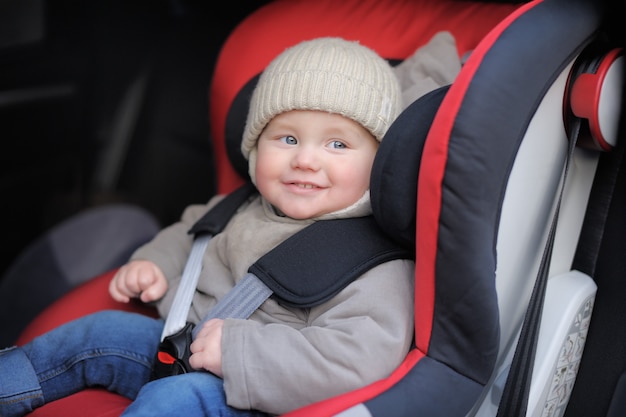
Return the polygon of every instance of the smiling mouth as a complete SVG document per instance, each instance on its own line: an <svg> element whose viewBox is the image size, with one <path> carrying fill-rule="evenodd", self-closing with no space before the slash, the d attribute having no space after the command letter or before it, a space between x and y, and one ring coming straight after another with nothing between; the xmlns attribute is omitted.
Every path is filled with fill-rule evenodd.
<svg viewBox="0 0 626 417"><path fill-rule="evenodd" d="M326 188L316 183L307 182L293 181L284 182L286 186L287 185L292 188L293 191L300 190L303 192L308 191L320 190Z"/></svg>

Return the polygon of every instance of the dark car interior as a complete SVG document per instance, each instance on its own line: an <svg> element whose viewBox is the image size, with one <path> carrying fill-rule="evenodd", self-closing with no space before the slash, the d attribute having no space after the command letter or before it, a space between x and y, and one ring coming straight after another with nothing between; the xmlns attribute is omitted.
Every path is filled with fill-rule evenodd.
<svg viewBox="0 0 626 417"><path fill-rule="evenodd" d="M20 0L0 2L0 117L5 147L1 157L0 188L4 196L1 213L6 222L0 259L0 276L4 276L19 255L38 238L63 221L85 210L112 204L122 205L120 210L135 210L127 221L135 225L151 216L154 223L142 227L164 226L177 220L186 204L206 201L216 192L208 123L208 90L215 58L227 34L244 16L267 1L236 1L218 10L213 3L195 0L107 0L91 2L77 2L69 0ZM14 338L24 318L59 296L71 286L43 276L37 284L9 283L0 278L1 322L6 324L0 338L3 345ZM29 292L30 306L15 303L15 290ZM24 274L22 269L11 274Z"/></svg>
<svg viewBox="0 0 626 417"><path fill-rule="evenodd" d="M107 202L127 202L146 207L162 225L176 220L185 202L205 200L216 191L212 181L211 152L208 139L207 92L215 57L226 35L238 21L263 1L231 1L228 9L217 11L210 2L191 0L122 1L110 0L84 3L64 0L2 1L0 5L0 89L2 96L0 111L6 148L2 154L2 190L5 197L1 212L10 225L5 231L0 270L4 271L25 245L53 225L84 208Z"/></svg>

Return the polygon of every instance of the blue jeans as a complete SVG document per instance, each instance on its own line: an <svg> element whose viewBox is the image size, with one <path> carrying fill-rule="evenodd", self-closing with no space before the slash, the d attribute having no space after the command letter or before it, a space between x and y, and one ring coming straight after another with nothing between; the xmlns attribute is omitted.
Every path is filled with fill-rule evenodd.
<svg viewBox="0 0 626 417"><path fill-rule="evenodd" d="M0 415L4 417L24 415L48 402L70 395L87 387L100 386L134 400L124 413L124 417L139 416L170 416L183 414L190 417L199 416L242 416L261 417L267 414L254 411L240 410L227 406L222 380L209 372L197 372L165 378L149 382L152 363L155 356L163 326L163 321L137 314L118 311L103 311L72 321L37 338L24 346L0 350Z"/></svg>

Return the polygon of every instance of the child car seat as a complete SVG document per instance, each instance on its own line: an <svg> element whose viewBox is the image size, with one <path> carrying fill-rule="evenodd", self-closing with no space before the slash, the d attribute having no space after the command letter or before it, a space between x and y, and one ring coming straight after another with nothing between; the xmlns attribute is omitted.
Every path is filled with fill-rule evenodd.
<svg viewBox="0 0 626 417"><path fill-rule="evenodd" d="M237 144L230 151L234 166L229 166L228 135L238 138L245 118L246 97L264 66L286 47L308 38L331 35L360 40L390 60L403 60L442 29L452 32L460 57L471 51L470 57L443 99L424 144L423 154L397 151L404 138L416 138L429 127L417 124L416 119L439 91L420 99L403 114L382 143L372 184L372 201L378 220L403 236L416 237L416 343L403 364L388 378L358 390L291 412L292 416L348 415L353 416L466 415L479 398L478 410L494 416L498 403L500 382L510 362L545 240L563 165L567 141L562 119L562 100L571 64L586 44L596 37L601 21L599 6L583 1L534 1L524 5L428 0L418 2L386 1L278 1L252 14L229 37L220 56L211 89L211 127L216 151L220 193L229 192L243 182L246 174L237 158ZM566 190L557 236L550 275L562 274L579 301L593 296L594 287L585 275L569 271L598 154L577 149L568 183L577 185ZM23 335L20 342L72 318L94 310L120 307L106 298L106 286L113 272L92 280L41 315ZM93 389L53 403L31 413L38 416L64 414L117 415L128 402L112 394ZM411 170L399 170L406 177L383 176L384 168L411 166ZM69 303L87 299L80 308ZM542 402L532 398L531 409ZM395 207L388 200L400 201Z"/></svg>

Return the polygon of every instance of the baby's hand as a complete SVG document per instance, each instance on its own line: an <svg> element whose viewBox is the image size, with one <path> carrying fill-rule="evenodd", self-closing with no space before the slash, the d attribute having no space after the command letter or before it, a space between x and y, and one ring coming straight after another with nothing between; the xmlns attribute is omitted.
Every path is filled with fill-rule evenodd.
<svg viewBox="0 0 626 417"><path fill-rule="evenodd" d="M190 346L190 350L192 354L189 359L189 363L193 369L204 369L222 378L222 357L221 348L222 330L224 321L220 319L211 319L206 322L198 333L195 339Z"/></svg>
<svg viewBox="0 0 626 417"><path fill-rule="evenodd" d="M109 285L109 293L116 301L125 303L129 302L131 298L139 298L144 302L149 302L158 300L164 295L167 289L167 282L162 272L158 266L149 261L140 260L136 260L128 263L119 268Z"/></svg>

